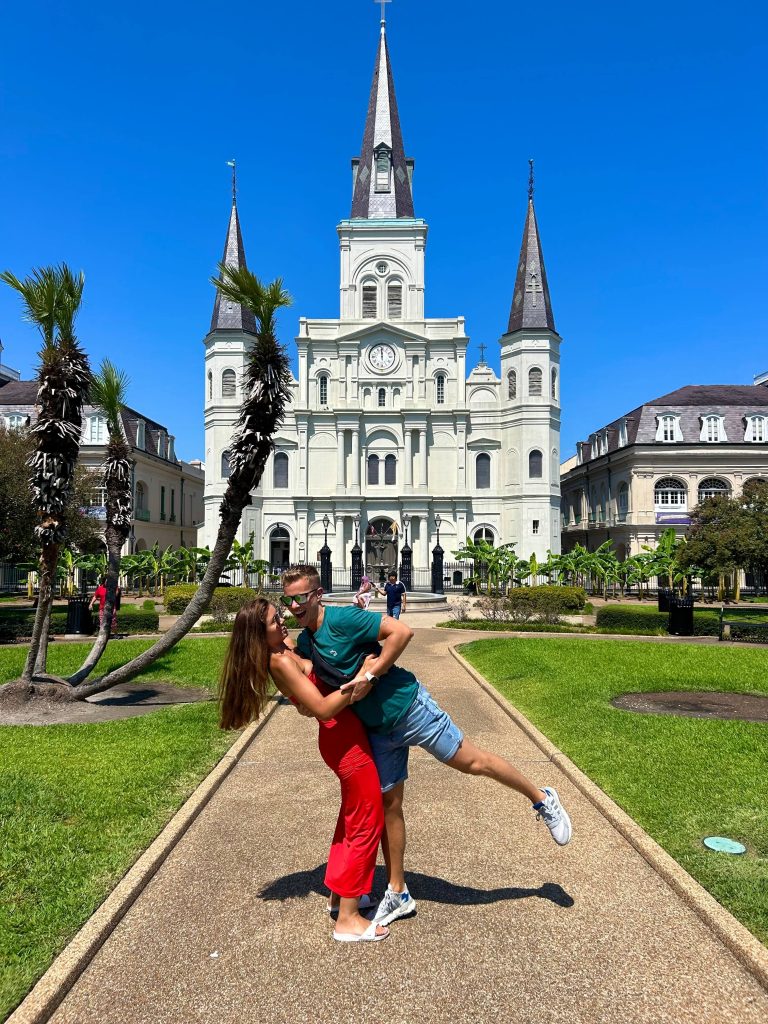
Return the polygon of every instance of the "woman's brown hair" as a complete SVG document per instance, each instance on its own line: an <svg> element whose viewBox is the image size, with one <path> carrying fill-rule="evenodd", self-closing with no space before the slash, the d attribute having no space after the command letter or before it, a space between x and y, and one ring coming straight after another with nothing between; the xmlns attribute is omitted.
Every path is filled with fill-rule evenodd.
<svg viewBox="0 0 768 1024"><path fill-rule="evenodd" d="M267 624L274 610L273 605L264 598L257 598L240 609L236 616L219 683L220 723L221 729L238 729L259 718L269 695L269 661L270 653L266 636Z"/></svg>

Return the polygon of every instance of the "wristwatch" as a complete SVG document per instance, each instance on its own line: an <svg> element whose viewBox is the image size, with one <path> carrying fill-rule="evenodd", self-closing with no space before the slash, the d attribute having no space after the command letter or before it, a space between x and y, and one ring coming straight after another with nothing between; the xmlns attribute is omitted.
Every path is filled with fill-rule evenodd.
<svg viewBox="0 0 768 1024"><path fill-rule="evenodd" d="M379 677L375 674L367 670L364 674L366 678L371 685L375 685L378 681Z"/></svg>

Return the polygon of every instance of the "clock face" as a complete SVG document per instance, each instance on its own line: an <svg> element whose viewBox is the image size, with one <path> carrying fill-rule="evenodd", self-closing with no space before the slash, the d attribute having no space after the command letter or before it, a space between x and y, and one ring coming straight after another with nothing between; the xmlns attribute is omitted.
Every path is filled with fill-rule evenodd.
<svg viewBox="0 0 768 1024"><path fill-rule="evenodd" d="M384 344L377 344L370 350L369 359L372 366L378 370L385 370L390 368L395 362L395 351L391 346Z"/></svg>

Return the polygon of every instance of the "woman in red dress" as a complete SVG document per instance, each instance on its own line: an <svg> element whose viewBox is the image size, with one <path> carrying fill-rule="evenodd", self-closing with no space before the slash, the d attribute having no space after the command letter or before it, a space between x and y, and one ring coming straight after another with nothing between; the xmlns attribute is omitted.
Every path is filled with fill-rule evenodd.
<svg viewBox="0 0 768 1024"><path fill-rule="evenodd" d="M339 942L378 941L388 936L390 930L370 922L359 913L360 896L370 892L384 821L380 784L365 730L357 716L348 709L350 694L325 687L312 673L312 665L292 650L280 611L264 598L258 598L238 611L220 682L221 728L238 728L258 719L269 697L269 676L281 692L320 721L319 748L324 761L338 775L341 785L341 806L327 865L325 883L338 900L338 919L333 935Z"/></svg>

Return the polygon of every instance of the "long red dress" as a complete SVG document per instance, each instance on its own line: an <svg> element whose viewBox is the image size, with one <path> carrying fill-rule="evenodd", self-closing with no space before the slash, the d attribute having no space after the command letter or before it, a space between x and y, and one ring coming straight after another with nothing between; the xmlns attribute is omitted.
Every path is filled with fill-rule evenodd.
<svg viewBox="0 0 768 1024"><path fill-rule="evenodd" d="M384 825L383 805L379 778L372 756L366 732L359 718L349 708L345 708L333 719L319 723L318 745L323 760L339 778L341 785L341 806L330 850L324 883L331 891L345 898L355 898L371 891L378 848ZM325 697L333 691L310 673L309 678Z"/></svg>

